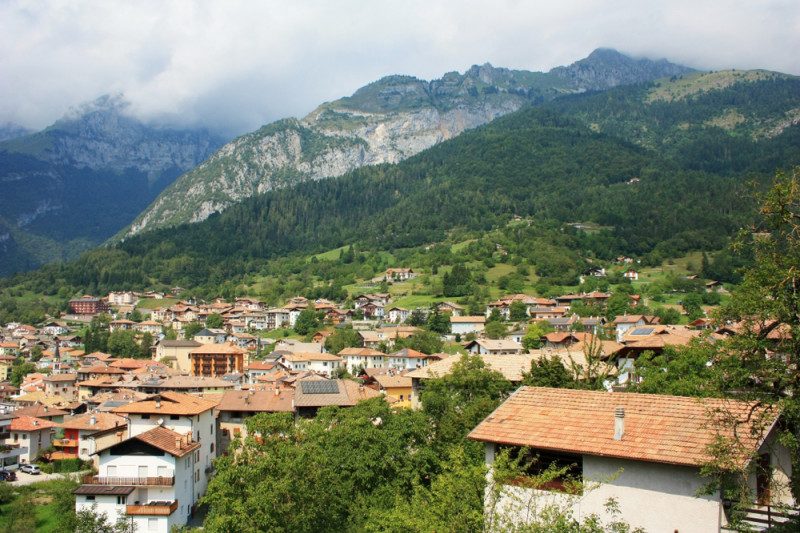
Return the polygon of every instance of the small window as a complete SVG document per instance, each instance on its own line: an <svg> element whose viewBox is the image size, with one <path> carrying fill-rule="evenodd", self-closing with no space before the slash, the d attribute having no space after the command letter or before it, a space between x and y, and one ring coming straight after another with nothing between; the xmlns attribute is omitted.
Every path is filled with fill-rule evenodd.
<svg viewBox="0 0 800 533"><path fill-rule="evenodd" d="M140 416L144 420L148 420L150 419L150 415L148 414L144 414Z"/></svg>
<svg viewBox="0 0 800 533"><path fill-rule="evenodd" d="M180 416L178 415L170 415L170 420L179 420L180 418Z"/></svg>
<svg viewBox="0 0 800 533"><path fill-rule="evenodd" d="M95 496L93 495L87 495L86 498L87 501L95 501Z"/></svg>

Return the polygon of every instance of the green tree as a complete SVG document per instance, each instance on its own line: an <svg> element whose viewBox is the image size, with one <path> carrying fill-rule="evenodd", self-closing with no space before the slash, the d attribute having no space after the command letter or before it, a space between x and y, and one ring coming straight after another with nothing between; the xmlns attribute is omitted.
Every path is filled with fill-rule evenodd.
<svg viewBox="0 0 800 533"><path fill-rule="evenodd" d="M407 348L427 354L439 353L442 352L444 344L440 335L433 331L422 331L403 339L397 339L394 346L395 350Z"/></svg>
<svg viewBox="0 0 800 533"><path fill-rule="evenodd" d="M11 374L9 378L11 382L15 387L19 387L24 378L27 374L35 372L37 370L35 364L28 362L26 362L19 365L12 366Z"/></svg>
<svg viewBox="0 0 800 533"><path fill-rule="evenodd" d="M514 322L519 322L528 319L527 311L527 307L522 301L518 300L514 300L511 304L509 308L509 319Z"/></svg>
<svg viewBox="0 0 800 533"><path fill-rule="evenodd" d="M119 329L111 333L108 340L108 353L116 357L129 358L135 358L141 356L141 350L136 341L134 330L125 330Z"/></svg>
<svg viewBox="0 0 800 533"><path fill-rule="evenodd" d="M695 320L704 316L705 316L702 307L702 299L701 294L694 292L685 295L682 301L682 307L687 314L690 320Z"/></svg>
<svg viewBox="0 0 800 533"><path fill-rule="evenodd" d="M357 331L353 330L352 325L349 325L344 328L336 329L325 341L325 348L328 353L338 354L342 349L350 347L359 347L362 341L361 337Z"/></svg>
<svg viewBox="0 0 800 533"><path fill-rule="evenodd" d="M450 319L450 314L446 313L442 313L436 308L435 308L428 314L427 327L432 331L443 335L449 333L451 329Z"/></svg>
<svg viewBox="0 0 800 533"><path fill-rule="evenodd" d="M301 311L295 322L294 329L298 335L310 335L318 326L317 315L313 307L309 306Z"/></svg>
<svg viewBox="0 0 800 533"><path fill-rule="evenodd" d="M184 327L184 338L187 340L192 340L195 335L204 329L204 325L197 321L193 321Z"/></svg>
<svg viewBox="0 0 800 533"><path fill-rule="evenodd" d="M507 328L502 322L496 321L488 321L485 326L484 332L487 338L492 339L500 339L506 336L507 332Z"/></svg>
<svg viewBox="0 0 800 533"><path fill-rule="evenodd" d="M532 349L540 349L544 344L541 338L549 333L555 331L549 321L544 320L534 322L527 327L526 333L522 340L522 345L524 350L528 351Z"/></svg>
<svg viewBox="0 0 800 533"><path fill-rule="evenodd" d="M218 329L224 327L224 320L222 316L218 313L210 313L206 318L205 323L205 327L212 329Z"/></svg>
<svg viewBox="0 0 800 533"><path fill-rule="evenodd" d="M545 356L532 360L531 369L523 374L523 385L543 387L570 388L574 388L575 384L572 374L564 365L561 359L558 355L554 355L549 358Z"/></svg>
<svg viewBox="0 0 800 533"><path fill-rule="evenodd" d="M142 359L151 359L152 355L151 350L154 344L154 340L152 334L149 332L145 332L140 340L139 345L139 353L138 357Z"/></svg>

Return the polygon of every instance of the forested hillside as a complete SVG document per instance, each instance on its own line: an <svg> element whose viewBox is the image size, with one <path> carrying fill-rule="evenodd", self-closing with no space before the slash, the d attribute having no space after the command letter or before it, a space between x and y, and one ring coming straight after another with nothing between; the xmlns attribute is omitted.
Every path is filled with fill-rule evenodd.
<svg viewBox="0 0 800 533"><path fill-rule="evenodd" d="M361 251L399 250L482 237L489 230L503 228L514 218L526 221L527 231L518 230L517 241L525 241L529 232L541 237L523 253L538 275L568 286L586 258L610 259L621 253L639 257L665 258L693 250L718 250L756 214L751 194L772 179L776 169L788 169L800 161L800 129L781 110L796 107L798 80L770 78L712 91L697 92L687 104L685 97L648 104L654 92L664 89L656 84L570 98L547 106L521 110L397 164L363 168L339 179L306 183L258 196L200 223L135 236L118 245L92 251L73 264L43 267L39 272L3 281L5 299L15 287L45 294L137 289L178 285L210 293L256 272L266 276L278 272L277 262L354 244ZM631 131L662 129L656 140L614 130L624 114L630 117ZM751 118L726 129L716 125L714 118L735 112ZM288 274L307 278L310 266L294 266ZM551 258L559 255L570 259L554 270ZM782 100L782 104L761 104L761 99ZM686 106L706 110L693 115ZM751 117L765 117L758 126Z"/></svg>

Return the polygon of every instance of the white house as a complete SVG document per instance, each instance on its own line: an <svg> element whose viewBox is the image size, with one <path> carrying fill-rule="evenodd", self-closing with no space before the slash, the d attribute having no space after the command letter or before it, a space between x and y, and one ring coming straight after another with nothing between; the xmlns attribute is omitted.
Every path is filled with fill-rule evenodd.
<svg viewBox="0 0 800 533"><path fill-rule="evenodd" d="M469 333L476 333L485 330L486 317L481 315L481 316L450 316L451 329L451 333L465 335Z"/></svg>
<svg viewBox="0 0 800 533"><path fill-rule="evenodd" d="M562 477L549 481L545 487L525 485L535 478L525 475L502 487L499 505L515 520L524 520L525 502L551 502L571 512L575 519L582 520L592 514L605 515L605 505L609 498L615 498L622 516L632 527L640 527L651 533L682 531L718 531L727 524L727 509L718 490L710 494L701 494L701 489L711 480L700 476L701 466L712 460L712 446L730 443L729 464L742 469L756 499L761 504L793 504L789 487L792 471L790 452L777 440L776 430L778 411L768 406L733 400L698 398L529 387L521 387L469 434L469 438L486 442L486 464L492 467L500 450L508 448L510 453L519 453L524 449L539 459L528 468L527 474L537 474L554 463L565 468L567 474L584 483L583 493L569 492L567 480Z"/></svg>
<svg viewBox="0 0 800 533"><path fill-rule="evenodd" d="M492 354L500 355L509 354L520 354L522 351L522 346L518 343L512 340L496 339L477 339L467 344L465 348L468 353L481 355Z"/></svg>
<svg viewBox="0 0 800 533"><path fill-rule="evenodd" d="M216 437L215 427L216 423L215 410L216 402L198 396L169 391L148 398L112 409L113 413L123 416L128 419L128 437L135 437L156 427L161 426L182 435L189 435L192 442L200 443L193 462L195 480L193 501L197 501L205 493L212 470L212 462L216 455L215 447Z"/></svg>
<svg viewBox="0 0 800 533"><path fill-rule="evenodd" d="M98 513L104 513L112 523L119 515L132 519L137 531L148 532L168 533L172 527L186 524L191 517L197 505L198 484L204 476L198 476L197 465L201 443L192 440L192 433L181 434L161 426L155 427L99 452L99 467L97 475L84 477L82 485L73 491L76 497L76 511L94 507Z"/></svg>
<svg viewBox="0 0 800 533"><path fill-rule="evenodd" d="M57 424L48 420L33 417L24 415L20 415L13 419L6 429L9 435L5 440L5 445L11 449L8 451L15 451L19 452L19 460L24 463L31 463L41 449L49 447L52 441L52 430ZM4 465L10 462L5 461Z"/></svg>
<svg viewBox="0 0 800 533"><path fill-rule="evenodd" d="M348 372L353 373L357 367L368 368L386 368L387 364L386 359L386 354L374 349L368 348L361 348L349 347L341 350L338 355L342 360Z"/></svg>

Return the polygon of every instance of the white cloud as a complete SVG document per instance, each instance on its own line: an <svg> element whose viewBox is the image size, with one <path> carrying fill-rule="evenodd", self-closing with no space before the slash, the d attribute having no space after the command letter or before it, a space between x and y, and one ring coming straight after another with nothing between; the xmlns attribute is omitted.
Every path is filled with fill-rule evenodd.
<svg viewBox="0 0 800 533"><path fill-rule="evenodd" d="M581 59L598 47L613 47L631 55L663 58L702 69L765 68L800 75L800 5L794 0L741 1L724 3L710 0L680 0L655 2L568 0L547 4L523 1L367 0L313 1L309 0L235 1L152 0L87 2L6 0L0 4L0 122L13 121L36 129L50 124L72 106L107 93L125 93L137 115L151 118L165 115L245 132L278 118L304 115L323 101L339 98L384 75L399 73L430 79L483 62L516 69L545 70Z"/></svg>

